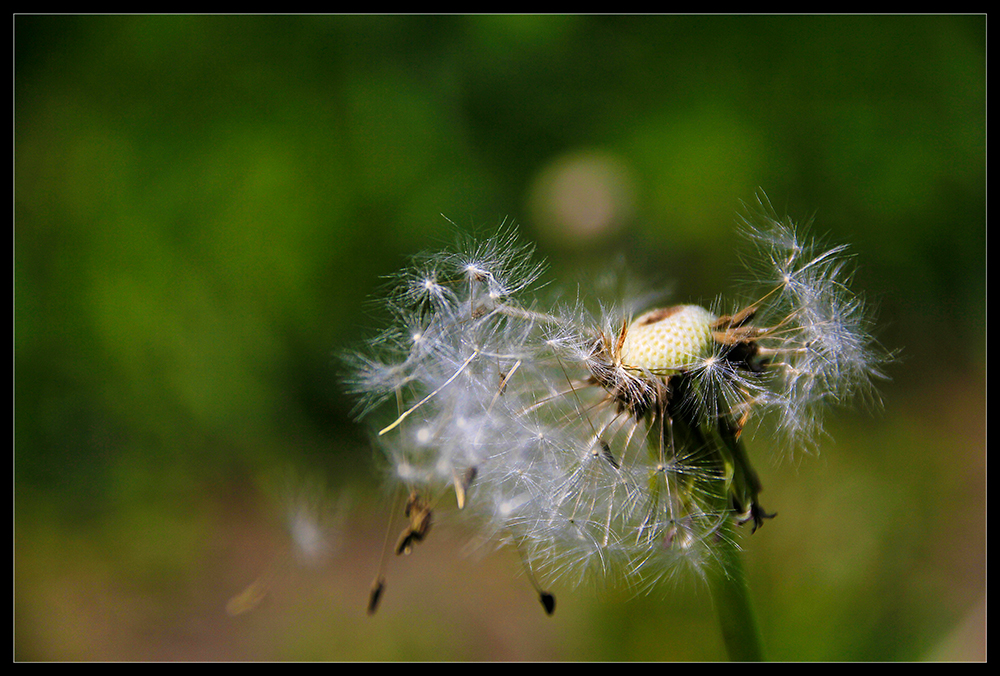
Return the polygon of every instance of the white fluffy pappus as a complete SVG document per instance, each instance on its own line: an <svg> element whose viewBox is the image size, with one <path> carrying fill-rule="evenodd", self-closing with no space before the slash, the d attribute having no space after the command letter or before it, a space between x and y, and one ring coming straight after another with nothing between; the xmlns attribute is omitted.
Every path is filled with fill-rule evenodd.
<svg viewBox="0 0 1000 676"><path fill-rule="evenodd" d="M760 483L744 445L744 428L754 420L769 418L788 444L809 446L822 427L822 407L845 402L856 392L870 392L888 355L871 336L871 322L864 300L850 289L850 263L845 247L822 248L788 220L778 220L762 198L742 228L755 246L753 268L762 286L755 300L723 314L721 301L709 309L691 304L653 308L637 316L611 309L594 316L578 304L543 309L533 290L544 269L508 227L483 241L470 240L455 250L419 256L396 277L385 304L393 316L392 325L349 358L349 383L363 416L387 415L377 429L393 481L410 494L428 506L405 532L397 551L405 551L428 532L431 513L449 493L481 542L517 548L533 579L602 580L642 588L686 570L704 572L721 537L731 538L729 524L746 522L753 531L771 516L759 504Z"/></svg>

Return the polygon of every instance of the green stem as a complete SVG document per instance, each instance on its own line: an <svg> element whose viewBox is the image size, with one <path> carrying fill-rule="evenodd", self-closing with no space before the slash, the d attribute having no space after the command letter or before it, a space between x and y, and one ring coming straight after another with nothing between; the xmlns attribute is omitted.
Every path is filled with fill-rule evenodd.
<svg viewBox="0 0 1000 676"><path fill-rule="evenodd" d="M764 661L763 651L760 633L750 596L750 592L739 551L730 533L723 533L720 544L721 552L720 562L722 567L712 573L711 584L712 596L719 618L722 636L730 661L739 662Z"/></svg>

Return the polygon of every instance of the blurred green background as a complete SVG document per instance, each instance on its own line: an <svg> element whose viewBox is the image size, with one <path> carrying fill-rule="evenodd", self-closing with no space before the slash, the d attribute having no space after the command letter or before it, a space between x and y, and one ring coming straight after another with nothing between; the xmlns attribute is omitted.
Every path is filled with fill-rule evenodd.
<svg viewBox="0 0 1000 676"><path fill-rule="evenodd" d="M462 556L462 530L441 525L409 558L390 560L383 606L374 618L364 613L393 502L382 490L368 432L350 419L351 401L341 391L336 354L363 339L378 322L369 299L408 255L452 241L456 232L512 220L550 262L549 278L574 283L600 275L620 253L638 276L671 282L679 298L710 299L726 291L740 267L733 236L737 210L762 187L779 211L807 220L858 254L857 284L880 304L884 343L902 351L880 413L838 412L819 457L782 458L756 443L767 506L780 516L742 544L769 658L787 660L973 660L985 658L985 16L350 17L14 16L14 657L18 660L708 660L724 658L708 594L693 580L643 596L556 587L558 610L545 618L513 555ZM286 511L302 503L317 511L332 540L323 565L300 565L289 552ZM263 598L239 594L262 575L269 583ZM225 609L234 596L247 602L235 615Z"/></svg>

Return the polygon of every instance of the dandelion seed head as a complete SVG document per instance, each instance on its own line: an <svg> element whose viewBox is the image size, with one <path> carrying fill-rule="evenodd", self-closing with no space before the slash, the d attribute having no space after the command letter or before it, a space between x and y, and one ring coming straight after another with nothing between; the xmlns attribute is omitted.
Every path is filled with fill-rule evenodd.
<svg viewBox="0 0 1000 676"><path fill-rule="evenodd" d="M851 289L852 259L844 247L826 246L788 219L778 219L761 196L756 213L745 218L745 231L755 248L754 285L747 300L724 312L722 300L708 308L695 304L663 305L649 311L632 297L615 298L595 312L585 289L574 302L548 307L536 284L544 268L509 227L484 240L463 241L456 250L422 255L398 276L387 300L394 323L349 360L350 382L364 416L395 406L378 433L395 480L407 495L417 491L438 506L446 493L454 490L454 504L477 529L477 541L493 547L514 546L522 555L530 574L578 582L597 580L639 588L689 572L704 574L730 524L749 523L752 532L771 516L759 505L761 483L752 465L744 430L768 422L789 446L809 446L822 432L822 411L831 403L847 403L856 392L871 392L887 355L872 338L868 303ZM407 548L422 539L422 533L403 538Z"/></svg>
<svg viewBox="0 0 1000 676"><path fill-rule="evenodd" d="M621 350L621 361L628 367L663 375L669 375L689 367L709 355L713 343L711 326L717 318L711 312L697 305L682 305L651 311L641 316L629 325Z"/></svg>

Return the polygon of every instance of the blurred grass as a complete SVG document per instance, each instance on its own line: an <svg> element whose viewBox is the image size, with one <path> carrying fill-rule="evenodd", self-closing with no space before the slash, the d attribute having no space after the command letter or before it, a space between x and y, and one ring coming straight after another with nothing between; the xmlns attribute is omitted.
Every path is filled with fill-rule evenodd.
<svg viewBox="0 0 1000 676"><path fill-rule="evenodd" d="M886 344L904 348L880 416L838 415L821 457L762 464L768 505L781 516L744 544L770 656L790 660L984 659L985 645L985 17L489 17L16 16L14 106L14 517L15 659L627 660L718 659L721 651L708 600L696 584L641 598L560 589L556 617L544 618L511 557L462 558L445 528L405 562L393 562L385 605L374 619L363 614L388 515L369 445L338 385L335 355L376 323L365 300L404 256L451 239L456 230L514 219L550 260L553 279L595 275L620 251L640 275L672 281L679 296L706 299L725 291L738 263L731 240L736 210L760 188L795 218L816 215L817 229L852 245L862 265L857 282L880 303ZM275 479L288 468L322 478L352 505L336 560L320 572L279 565L285 544ZM258 609L235 618L225 615L225 601L277 565L271 592Z"/></svg>

